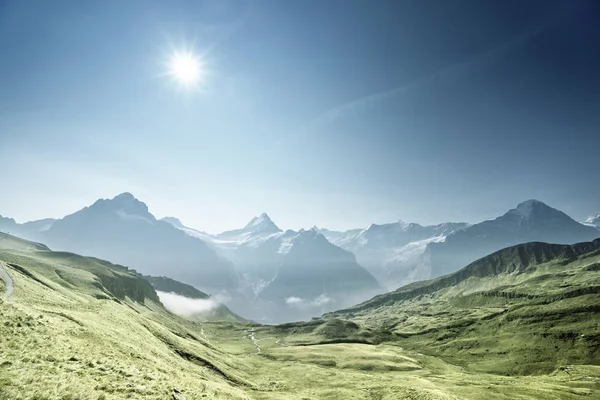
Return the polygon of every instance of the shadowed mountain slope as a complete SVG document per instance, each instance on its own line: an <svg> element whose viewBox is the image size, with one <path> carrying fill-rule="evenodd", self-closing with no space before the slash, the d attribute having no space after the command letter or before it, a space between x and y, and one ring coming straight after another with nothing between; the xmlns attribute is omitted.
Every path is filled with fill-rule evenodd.
<svg viewBox="0 0 600 400"><path fill-rule="evenodd" d="M497 218L476 224L447 236L444 242L428 244L427 249L430 256L431 270L431 278L453 272L465 265L500 249L518 244L537 241L546 243L567 244L590 241L600 237L600 231L591 227L579 223L564 213L536 200L530 200L519 204L516 208Z"/></svg>
<svg viewBox="0 0 600 400"><path fill-rule="evenodd" d="M478 260L454 273L428 281L413 283L350 308L325 315L325 320L336 319L349 320L362 327L362 333L349 334L349 340L391 341L404 347L440 357L474 371L515 374L530 374L547 373L566 364L600 364L600 240L570 245L559 245L535 242L506 248Z"/></svg>
<svg viewBox="0 0 600 400"><path fill-rule="evenodd" d="M234 313L218 301L214 299L209 295L200 291L194 287L166 277L161 277L143 276L153 287L158 293L159 297L170 294L183 297L183 299L172 296L168 298L175 303L178 301L184 302L184 305L191 305L192 308L187 316L193 318L197 318L201 320L222 321L247 321ZM205 311L193 311L194 300L201 300L214 301L214 305ZM165 307L169 308L170 304L164 299ZM173 309L173 313L177 313L178 309Z"/></svg>
<svg viewBox="0 0 600 400"><path fill-rule="evenodd" d="M585 253L572 263L532 264L556 255L560 260L572 257L570 251L541 251L532 256L514 258L530 263L520 269L495 267L496 276L487 271L431 295L400 302L398 307L380 306L351 315L341 314L307 322L272 326L235 322L203 322L179 318L166 310L151 294L154 290L140 274L108 262L67 253L53 253L44 246L5 235L0 238L0 268L7 272L14 286L12 297L0 300L0 399L54 399L58 392L62 398L101 399L141 398L146 399L288 399L325 398L336 400L396 399L401 398L441 400L486 398L491 400L555 398L564 399L593 398L599 387L597 315L598 256L588 255L597 252L598 244L587 244L572 250L576 254ZM102 275L123 284L104 285ZM158 279L172 289L175 282ZM122 297L116 289L121 286L127 290ZM518 291L528 282L527 290L524 295ZM542 287L552 294L542 297Z"/></svg>
<svg viewBox="0 0 600 400"><path fill-rule="evenodd" d="M71 251L108 260L130 266L145 274L156 275L165 275L181 280L210 292L233 288L235 284L235 277L231 264L217 255L215 251L204 242L188 235L166 222L157 220L148 210L147 206L128 193L124 193L114 198L98 200L92 205L54 222L50 228L39 235L40 240L49 245L52 249Z"/></svg>

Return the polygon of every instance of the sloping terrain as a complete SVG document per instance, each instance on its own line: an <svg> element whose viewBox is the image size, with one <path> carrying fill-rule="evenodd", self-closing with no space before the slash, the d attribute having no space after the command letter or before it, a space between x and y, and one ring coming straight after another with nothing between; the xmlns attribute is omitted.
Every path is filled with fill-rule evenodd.
<svg viewBox="0 0 600 400"><path fill-rule="evenodd" d="M338 232L325 229L319 230L329 241L342 248L355 254L358 262L366 268L383 284L388 288L392 290L400 286L405 282L410 282L429 277L428 259L425 254L427 244L433 242L442 242L446 236L468 227L467 223L447 223L425 226L415 223L408 223L399 221L395 223L381 224L371 224L367 229L355 229L344 232Z"/></svg>
<svg viewBox="0 0 600 400"><path fill-rule="evenodd" d="M538 200L530 200L522 203L498 218L476 224L447 236L444 242L436 243L430 243L427 247L431 264L431 277L441 276L455 271L467 264L495 251L518 244L535 241L559 244L571 244L593 240L600 237L600 231L592 227L579 223L564 213L549 206Z"/></svg>
<svg viewBox="0 0 600 400"><path fill-rule="evenodd" d="M85 208L54 222L49 228L36 236L54 250L63 250L100 258L127 265L145 274L154 275L166 275L184 281L211 293L226 289L232 289L235 285L235 278L232 265L217 255L215 251L201 240L191 237L168 223L156 219L149 211L147 206L129 193L123 193L112 199L100 199L90 206Z"/></svg>
<svg viewBox="0 0 600 400"><path fill-rule="evenodd" d="M166 221L191 236L204 238L222 256L230 260L234 264L239 280L238 291L242 296L232 298L228 304L247 318L270 323L285 322L310 318L329 311L355 304L385 291L375 278L357 262L353 254L331 243L321 234L315 230L283 231L270 219L268 215L264 213L254 218L242 228L212 236L184 226L176 218L167 218Z"/></svg>
<svg viewBox="0 0 600 400"><path fill-rule="evenodd" d="M501 374L535 374L548 373L571 364L600 364L600 240L572 245L557 245L542 243L529 243L504 249L483 258L452 274L429 281L411 284L348 309L330 314L326 317L347 319L376 332L380 341L390 341L426 354L434 355L471 370Z"/></svg>
<svg viewBox="0 0 600 400"><path fill-rule="evenodd" d="M276 276L272 280L258 295L259 299L268 301L271 306L269 314L275 316L277 321L289 321L293 319L309 319L311 316L359 302L384 291L374 277L365 269L357 263L354 255L332 244L322 235L315 231L302 231L290 239L289 248L280 261Z"/></svg>
<svg viewBox="0 0 600 400"><path fill-rule="evenodd" d="M170 308L169 301L173 302L175 306L170 310L176 314L182 311L177 308L177 302L183 302L180 308L184 311L183 315L193 319L217 321L245 321L245 319L234 313L223 304L209 295L200 291L194 287L166 277L161 277L143 276L153 287L163 302L166 308ZM204 300L214 302L214 306L208 307L201 307L204 302L197 302ZM194 305L198 306L194 310Z"/></svg>
<svg viewBox="0 0 600 400"><path fill-rule="evenodd" d="M356 229L344 232L339 232L322 229L318 230L333 243L355 254L359 263L364 266L383 284L391 290L409 283L451 273L471 262L500 249L514 245L534 241L562 244L570 244L593 240L600 237L595 218L591 216L583 225L564 213L536 200L527 200L498 218L471 225L463 223L446 223L429 226L423 226L413 223L398 222L380 225L374 224L365 229Z"/></svg>
<svg viewBox="0 0 600 400"><path fill-rule="evenodd" d="M47 248L3 234L0 238L0 259L16 286L13 296L0 305L0 399L90 399L135 398L164 399L171 395L173 388L182 388L198 397L205 395L214 398L245 398L236 386L245 384L242 377L223 372L227 359L205 342L200 335L190 331L195 325L165 311L150 283L131 270L104 261L63 252L51 252Z"/></svg>
<svg viewBox="0 0 600 400"><path fill-rule="evenodd" d="M185 320L166 311L158 301L152 287L139 275L121 266L68 253L53 253L44 246L3 235L0 239L0 257L16 287L11 299L0 301L0 400L39 399L88 399L92 400L135 399L340 399L504 399L570 399L591 398L600 388L600 372L595 353L582 359L569 343L580 339L559 339L554 341L562 355L561 362L549 374L515 375L508 369L500 374L484 372L481 365L455 362L451 354L432 355L427 353L443 353L439 348L427 349L425 345L454 346L454 338L441 338L435 333L423 333L423 343L411 339L404 327L384 328L396 315L381 314L383 307L356 311L355 321L340 319L351 317L347 312L321 320L272 326L243 323L210 323ZM571 320L552 318L557 333L563 324L570 330L569 324L589 324L581 319L585 314L573 314ZM578 258L582 270L598 274L600 269L588 259ZM496 359L502 362L502 355L494 351L485 357L490 366ZM417 317L434 326L430 315L413 315L415 328ZM445 304L446 313L452 314L456 305ZM524 313L523 326L531 324ZM575 279L570 282L582 287L582 283ZM469 343L471 333L467 332L465 340ZM423 344L423 351L414 350ZM593 313L587 316L593 322Z"/></svg>

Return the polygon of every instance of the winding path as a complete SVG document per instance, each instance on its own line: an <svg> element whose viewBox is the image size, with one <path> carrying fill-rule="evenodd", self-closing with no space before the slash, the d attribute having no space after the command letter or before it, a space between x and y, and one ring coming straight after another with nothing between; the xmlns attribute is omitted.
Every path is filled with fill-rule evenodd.
<svg viewBox="0 0 600 400"><path fill-rule="evenodd" d="M246 330L247 335L241 336L244 338L249 338L253 343L256 347L257 351L257 354L261 353L262 351L260 344L261 341L270 340L274 340L276 345L282 346L285 347L290 347L281 344L281 339L277 339L273 337L270 337L258 339L255 335L255 328L251 328L251 329Z"/></svg>
<svg viewBox="0 0 600 400"><path fill-rule="evenodd" d="M5 264L4 263L0 261L0 277L4 280L6 288L5 292L3 296L5 300L8 300L12 294L14 286L13 285L13 280L8 274L5 268Z"/></svg>

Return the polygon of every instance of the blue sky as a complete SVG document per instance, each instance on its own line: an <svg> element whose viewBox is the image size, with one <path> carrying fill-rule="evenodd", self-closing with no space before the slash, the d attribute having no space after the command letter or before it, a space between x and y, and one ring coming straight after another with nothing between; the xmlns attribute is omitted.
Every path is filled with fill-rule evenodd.
<svg viewBox="0 0 600 400"><path fill-rule="evenodd" d="M156 216L175 215L191 226L212 232L238 227L265 210L283 229L317 226L340 229L398 220L433 223L452 220L473 222L497 216L524 200L535 197L580 219L600 211L599 158L600 138L600 8L596 1L335 1L162 1L92 2L68 1L42 2L0 1L0 156L2 160L0 214L22 221L66 215L96 200L128 191L145 201ZM180 49L192 49L201 56L208 73L200 91L184 91L165 75L169 55Z"/></svg>

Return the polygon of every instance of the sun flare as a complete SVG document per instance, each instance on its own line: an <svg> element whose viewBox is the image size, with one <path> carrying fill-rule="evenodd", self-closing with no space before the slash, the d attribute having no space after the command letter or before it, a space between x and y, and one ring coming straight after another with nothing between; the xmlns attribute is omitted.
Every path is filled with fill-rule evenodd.
<svg viewBox="0 0 600 400"><path fill-rule="evenodd" d="M169 75L183 87L188 88L196 86L201 82L203 75L203 65L201 59L196 54L189 52L176 52L171 57L169 64Z"/></svg>

